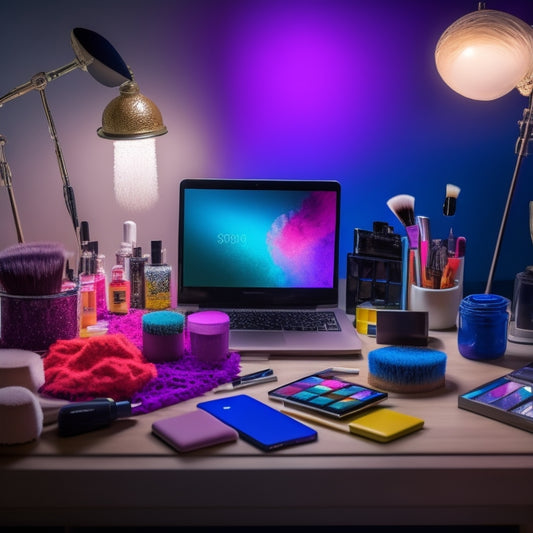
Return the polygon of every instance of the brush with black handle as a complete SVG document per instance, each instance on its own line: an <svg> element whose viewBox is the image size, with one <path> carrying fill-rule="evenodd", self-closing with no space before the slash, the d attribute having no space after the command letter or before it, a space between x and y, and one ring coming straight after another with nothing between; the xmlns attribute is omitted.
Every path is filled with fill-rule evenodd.
<svg viewBox="0 0 533 533"><path fill-rule="evenodd" d="M457 198L461 190L458 186L451 184L446 184L446 194L445 199L443 205L443 214L446 216L451 216L455 215L456 210Z"/></svg>

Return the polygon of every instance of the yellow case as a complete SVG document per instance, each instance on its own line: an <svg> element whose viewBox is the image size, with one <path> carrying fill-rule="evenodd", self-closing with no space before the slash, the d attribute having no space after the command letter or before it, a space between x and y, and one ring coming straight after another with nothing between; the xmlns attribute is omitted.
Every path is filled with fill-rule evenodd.
<svg viewBox="0 0 533 533"><path fill-rule="evenodd" d="M311 422L340 431L361 436L381 442L388 442L413 432L422 428L424 424L424 420L413 416L398 412L386 407L374 407L365 410L361 413L346 419L335 420L311 413L307 411L293 408L285 404L281 410L284 413L299 419Z"/></svg>
<svg viewBox="0 0 533 533"><path fill-rule="evenodd" d="M348 425L350 432L359 435L381 442L388 442L422 428L425 421L419 418L382 407L378 407L366 411L349 421Z"/></svg>

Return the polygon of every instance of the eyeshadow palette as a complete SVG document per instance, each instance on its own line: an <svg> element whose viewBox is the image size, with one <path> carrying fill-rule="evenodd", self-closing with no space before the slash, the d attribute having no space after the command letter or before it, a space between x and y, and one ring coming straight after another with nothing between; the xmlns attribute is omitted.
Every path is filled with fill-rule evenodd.
<svg viewBox="0 0 533 533"><path fill-rule="evenodd" d="M466 393L459 396L458 403L459 407L528 431L533 433L533 362L526 366L478 387Z"/></svg>
<svg viewBox="0 0 533 533"><path fill-rule="evenodd" d="M325 415L336 418L341 418L375 405L388 398L388 394L341 378L328 370L307 376L269 391L269 398L282 401L292 406L317 411Z"/></svg>

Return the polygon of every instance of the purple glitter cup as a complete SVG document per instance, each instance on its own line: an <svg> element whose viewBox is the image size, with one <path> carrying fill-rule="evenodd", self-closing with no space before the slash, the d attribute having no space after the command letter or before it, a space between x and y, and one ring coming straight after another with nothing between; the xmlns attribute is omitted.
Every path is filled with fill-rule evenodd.
<svg viewBox="0 0 533 533"><path fill-rule="evenodd" d="M79 336L80 314L79 286L52 295L26 296L18 296L0 292L0 347L20 349L43 353L47 351L51 344L60 339L71 339Z"/></svg>
<svg viewBox="0 0 533 533"><path fill-rule="evenodd" d="M196 356L199 360L210 363L217 363L223 360L227 357L229 349L229 316L225 313L218 311L201 311L189 315L187 319L187 324L190 336L191 350L192 355Z"/></svg>

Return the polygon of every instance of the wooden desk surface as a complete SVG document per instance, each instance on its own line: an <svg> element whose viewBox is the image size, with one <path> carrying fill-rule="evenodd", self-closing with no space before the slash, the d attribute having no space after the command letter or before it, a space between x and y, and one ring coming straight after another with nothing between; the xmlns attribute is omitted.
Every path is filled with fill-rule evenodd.
<svg viewBox="0 0 533 533"><path fill-rule="evenodd" d="M533 434L457 408L458 395L533 360L533 346L509 344L505 357L493 363L470 362L458 353L456 331L434 332L429 346L447 352L446 386L437 392L414 395L391 394L383 405L425 419L424 429L386 445L318 426L318 441L265 454L242 440L186 454L178 454L150 434L152 421L195 409L196 403L214 397L213 393L144 415L116 421L111 427L71 438L58 438L55 425L46 426L38 443L0 447L0 525L119 525L142 526L216 525L360 525L505 524L533 524ZM282 383L331 366L355 366L361 370L354 380L367 384L367 352L377 347L374 339L363 336L363 356L352 359L301 359L242 360L243 374L271 366ZM267 392L276 385L269 383L240 390L279 409L281 405L268 399Z"/></svg>

